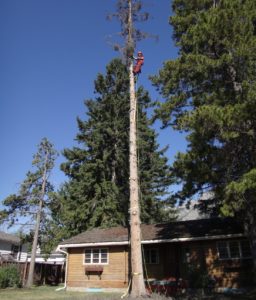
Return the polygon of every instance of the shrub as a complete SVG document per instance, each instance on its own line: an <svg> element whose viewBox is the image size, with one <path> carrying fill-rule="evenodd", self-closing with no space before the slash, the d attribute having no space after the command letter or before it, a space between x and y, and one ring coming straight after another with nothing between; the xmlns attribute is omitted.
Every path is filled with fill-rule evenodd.
<svg viewBox="0 0 256 300"><path fill-rule="evenodd" d="M4 267L1 267L0 270L0 288L15 287L20 287L21 285L20 278L20 274L16 266L8 266Z"/></svg>

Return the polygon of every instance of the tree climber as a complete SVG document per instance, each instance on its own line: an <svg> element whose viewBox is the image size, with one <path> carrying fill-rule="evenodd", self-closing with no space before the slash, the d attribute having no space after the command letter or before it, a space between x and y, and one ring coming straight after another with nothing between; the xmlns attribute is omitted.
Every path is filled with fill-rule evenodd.
<svg viewBox="0 0 256 300"><path fill-rule="evenodd" d="M137 55L139 56L135 57L133 56L132 58L136 60L136 64L133 67L133 73L135 76L141 73L141 68L144 63L144 57L142 52L140 51L139 50Z"/></svg>

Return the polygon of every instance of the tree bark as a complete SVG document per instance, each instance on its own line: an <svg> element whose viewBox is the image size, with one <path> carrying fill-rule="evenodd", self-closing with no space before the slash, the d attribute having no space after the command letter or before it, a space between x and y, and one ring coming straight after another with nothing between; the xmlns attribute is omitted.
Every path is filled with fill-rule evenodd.
<svg viewBox="0 0 256 300"><path fill-rule="evenodd" d="M256 229L254 226L251 240L252 253L253 263L253 273L254 271L253 277L253 281L255 285L256 283Z"/></svg>
<svg viewBox="0 0 256 300"><path fill-rule="evenodd" d="M42 206L42 200L40 200L39 208L37 213L35 230L33 238L33 243L32 247L31 258L29 266L29 270L27 282L26 287L29 288L33 285L34 270L35 264L36 254L38 242L39 232L41 216Z"/></svg>
<svg viewBox="0 0 256 300"><path fill-rule="evenodd" d="M45 192L46 184L47 168L48 158L48 154L47 152L44 165L43 178L41 192L41 196L37 213L36 220L35 230L33 238L33 242L32 246L31 257L27 282L26 287L29 288L33 285L33 281L35 264L36 254L38 242L39 232L40 227L41 217L43 207L43 203Z"/></svg>
<svg viewBox="0 0 256 300"><path fill-rule="evenodd" d="M137 145L136 122L137 101L136 99L134 82L133 67L132 62L129 67L130 77L130 158L130 222L131 244L131 267L132 275L131 297L139 297L146 294L146 291L144 282L143 267L141 247L141 226L140 217L139 196L138 177L137 154Z"/></svg>
<svg viewBox="0 0 256 300"><path fill-rule="evenodd" d="M137 126L136 122L137 106L137 101L135 91L135 87L133 69L133 63L131 59L129 59L129 68L130 90L130 133L129 138L130 146L129 144L130 181L130 213L131 257L131 289L130 293L132 297L137 298L146 295L145 282L144 284L143 266L141 246L141 225L140 216L139 197L138 174L137 149ZM132 32L132 4L131 0L129 0L129 13L128 26L129 30L128 39L128 46L133 45Z"/></svg>
<svg viewBox="0 0 256 300"><path fill-rule="evenodd" d="M255 285L256 283L256 224L255 215L255 211L256 210L252 209L248 212L247 218L248 217L250 223L249 225L249 229L248 236L250 240L251 244L252 257L253 261L253 281Z"/></svg>

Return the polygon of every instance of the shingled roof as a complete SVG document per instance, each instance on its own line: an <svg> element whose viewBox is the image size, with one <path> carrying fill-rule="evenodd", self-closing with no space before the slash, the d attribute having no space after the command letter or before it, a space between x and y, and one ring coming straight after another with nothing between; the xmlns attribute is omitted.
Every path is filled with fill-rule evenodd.
<svg viewBox="0 0 256 300"><path fill-rule="evenodd" d="M20 238L14 235L6 233L2 231L0 231L0 241L5 241L10 242L16 245L20 244Z"/></svg>
<svg viewBox="0 0 256 300"><path fill-rule="evenodd" d="M243 228L234 218L210 218L209 219L205 219L175 222L160 224L152 224L150 225L142 224L141 228L142 230L142 242L153 241L172 241L192 238L215 238L236 235L243 235ZM96 243L113 243L128 242L128 229L123 227L114 227L112 228L104 229L96 228L86 231L60 243L59 246L64 245L74 245Z"/></svg>

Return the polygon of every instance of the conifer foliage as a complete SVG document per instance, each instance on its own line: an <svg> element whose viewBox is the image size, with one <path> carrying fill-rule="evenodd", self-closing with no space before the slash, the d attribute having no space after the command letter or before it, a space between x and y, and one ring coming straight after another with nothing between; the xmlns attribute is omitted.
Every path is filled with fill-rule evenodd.
<svg viewBox="0 0 256 300"><path fill-rule="evenodd" d="M129 79L126 67L119 59L115 59L107 66L105 75L99 74L95 82L96 99L85 101L87 119L85 121L78 119L79 132L76 137L79 146L71 149L64 149L64 155L67 161L60 166L69 179L63 186L57 196L55 204L52 208L56 221L63 225L63 230L71 235L85 230L91 227L107 227L117 225L127 225L129 216L129 90ZM150 128L145 109L151 102L147 92L140 88L138 92L139 112L138 118L139 124L139 164L140 168L142 220L146 222L163 221L166 214L163 205L170 179L167 159L164 154L165 150L158 150L155 131Z"/></svg>
<svg viewBox="0 0 256 300"><path fill-rule="evenodd" d="M256 110L256 2L252 0L202 0L198 1L182 0L174 0L173 5L174 15L169 19L174 31L174 38L179 49L179 55L177 59L168 61L153 80L166 100L157 111L157 117L161 118L165 126L169 125L176 129L188 132L188 148L186 153L179 153L174 164L174 171L178 182L184 183L182 189L177 195L182 201L204 190L213 191L216 213L230 214L242 216L252 239L254 254L256 258L256 204L255 199L256 183L256 120L255 116Z"/></svg>
<svg viewBox="0 0 256 300"><path fill-rule="evenodd" d="M20 188L17 194L13 194L4 199L3 204L5 208L0 213L0 220L2 221L9 222L9 225L20 225L16 222L24 221L25 225L34 225L34 230L32 231L33 241L31 254L31 258L26 286L30 288L33 283L33 278L36 253L37 248L41 239L41 228L49 219L49 209L52 198L51 195L53 191L53 185L49 182L49 177L54 166L55 160L57 156L57 153L52 144L45 138L43 138L38 146L38 152L34 155L32 163L33 170L28 172L24 181L21 183Z"/></svg>

